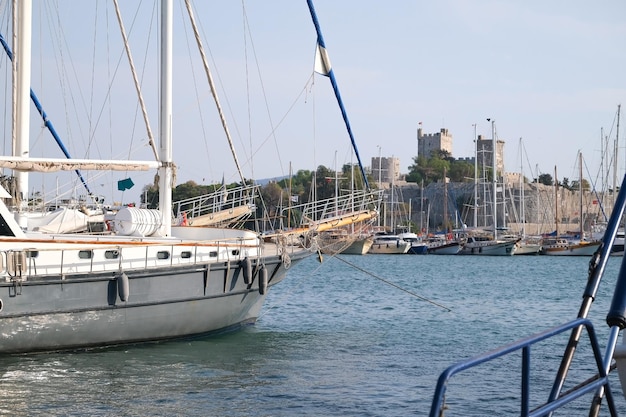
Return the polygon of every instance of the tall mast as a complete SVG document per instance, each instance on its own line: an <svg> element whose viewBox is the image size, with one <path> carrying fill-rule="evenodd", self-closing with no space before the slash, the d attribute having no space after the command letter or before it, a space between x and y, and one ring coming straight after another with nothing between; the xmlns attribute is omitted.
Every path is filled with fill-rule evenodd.
<svg viewBox="0 0 626 417"><path fill-rule="evenodd" d="M583 179L582 158L582 153L583 152L579 151L579 195L580 193L579 200L579 219L580 217L579 223L580 227L579 228L579 238L582 240L584 236L584 227L583 204L583 188L582 183Z"/></svg>
<svg viewBox="0 0 626 417"><path fill-rule="evenodd" d="M560 236L559 235L559 225L558 212L559 214L558 207L558 184L557 169L556 164L554 170L555 194L555 225L556 237Z"/></svg>
<svg viewBox="0 0 626 417"><path fill-rule="evenodd" d="M497 142L495 128L495 120L491 120L492 130L492 150L493 184L493 225L494 239L497 239L497 160L496 156L497 152ZM491 119L486 119L489 121Z"/></svg>
<svg viewBox="0 0 626 417"><path fill-rule="evenodd" d="M448 230L447 229L448 203L447 178L447 171L445 167L444 168L444 173L443 177L444 187L443 213L443 225L445 233L447 234Z"/></svg>
<svg viewBox="0 0 626 417"><path fill-rule="evenodd" d="M479 225L477 223L478 209L478 144L477 140L476 129L477 125L473 123L474 131L475 157L474 164L474 196L473 225L475 228Z"/></svg>
<svg viewBox="0 0 626 417"><path fill-rule="evenodd" d="M617 182L618 156L619 142L619 129L621 104L618 104L617 115L617 126L615 143L614 148L614 159L613 182L613 207L615 207L615 202L616 200L618 183Z"/></svg>
<svg viewBox="0 0 626 417"><path fill-rule="evenodd" d="M522 139L520 136L520 182L519 180L520 186L520 216L522 224L521 233L523 238L525 236L525 210L524 191L524 187L523 164L523 148Z"/></svg>
<svg viewBox="0 0 626 417"><path fill-rule="evenodd" d="M172 75L173 13L173 0L162 0L161 5L161 63L160 94L161 98L160 109L160 157L161 165L159 169L159 206L162 223L162 231L165 236L171 236L172 198L171 190L173 178L173 166L171 145L172 141Z"/></svg>
<svg viewBox="0 0 626 417"><path fill-rule="evenodd" d="M423 179L421 180L420 191L420 233L422 233L424 229L423 224L423 188L424 186Z"/></svg>
<svg viewBox="0 0 626 417"><path fill-rule="evenodd" d="M32 10L32 0L26 0L19 2L14 2L16 8L14 12L17 16L17 27L13 28L15 40L16 38L14 65L16 69L14 82L16 86L15 97L15 132L14 155L18 157L29 157L29 152L30 98L32 36L31 32ZM24 214L28 206L28 173L24 171L14 171L17 182L18 203L17 220L21 228L26 229L28 220Z"/></svg>

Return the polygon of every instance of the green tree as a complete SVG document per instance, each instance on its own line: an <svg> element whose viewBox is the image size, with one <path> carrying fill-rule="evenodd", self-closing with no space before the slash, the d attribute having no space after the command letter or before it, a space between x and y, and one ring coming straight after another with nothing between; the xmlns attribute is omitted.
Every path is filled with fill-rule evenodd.
<svg viewBox="0 0 626 417"><path fill-rule="evenodd" d="M443 177L444 170L448 172L450 171L451 162L447 159L442 159L441 156L445 156L447 153L443 152L428 159L421 157L414 158L414 164L409 167L409 173L407 176L407 181L419 183L423 181L425 185L442 179Z"/></svg>
<svg viewBox="0 0 626 417"><path fill-rule="evenodd" d="M334 182L335 176L335 172L332 170L322 165L319 165L316 171L316 192L317 200L322 200L330 198L335 196L335 186Z"/></svg>
<svg viewBox="0 0 626 417"><path fill-rule="evenodd" d="M466 161L455 161L450 164L450 170L448 174L452 182L458 182L473 181L474 175L474 165Z"/></svg>
<svg viewBox="0 0 626 417"><path fill-rule="evenodd" d="M278 182L281 187L289 193L289 189L292 196L297 196L298 202L307 202L310 194L312 180L313 178L313 172L308 170L300 170L290 178L286 178Z"/></svg>
<svg viewBox="0 0 626 417"><path fill-rule="evenodd" d="M591 190L590 182L583 178L582 181L582 187L583 191L587 192ZM570 189L578 191L580 187L580 181L576 180L573 180L570 186Z"/></svg>
<svg viewBox="0 0 626 417"><path fill-rule="evenodd" d="M547 174L540 174L538 178L538 182L542 184L550 186L554 185L552 176L551 175L546 173Z"/></svg>

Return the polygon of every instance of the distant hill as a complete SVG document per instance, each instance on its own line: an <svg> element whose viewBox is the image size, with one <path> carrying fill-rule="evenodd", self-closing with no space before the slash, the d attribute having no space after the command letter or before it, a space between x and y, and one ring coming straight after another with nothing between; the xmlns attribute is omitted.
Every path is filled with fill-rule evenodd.
<svg viewBox="0 0 626 417"><path fill-rule="evenodd" d="M286 175L285 176L275 177L256 180L256 183L261 186L264 186L271 182L278 182L284 179L286 179L290 177Z"/></svg>

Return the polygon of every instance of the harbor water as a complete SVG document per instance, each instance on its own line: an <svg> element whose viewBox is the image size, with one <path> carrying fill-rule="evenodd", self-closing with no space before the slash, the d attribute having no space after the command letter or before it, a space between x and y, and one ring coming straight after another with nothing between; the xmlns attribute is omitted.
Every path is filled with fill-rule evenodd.
<svg viewBox="0 0 626 417"><path fill-rule="evenodd" d="M325 256L321 264L313 256L294 266L283 283L272 288L258 323L237 332L208 338L80 352L0 357L0 415L13 416L53 415L68 416L428 416L438 375L451 364L576 318L587 279L588 257L505 257L410 255L367 255L336 258ZM473 371L449 384L446 416L519 415L520 355L486 368L483 372ZM532 388L531 397L545 400L566 341L562 338L532 352L531 380L540 388ZM590 314L604 351L608 332L604 321L622 258L611 260ZM587 378L594 369L590 360L578 358L588 353L582 345L576 357L572 377ZM617 375L611 377L620 413L626 415L626 403L622 397ZM564 413L555 415L588 415L588 397Z"/></svg>

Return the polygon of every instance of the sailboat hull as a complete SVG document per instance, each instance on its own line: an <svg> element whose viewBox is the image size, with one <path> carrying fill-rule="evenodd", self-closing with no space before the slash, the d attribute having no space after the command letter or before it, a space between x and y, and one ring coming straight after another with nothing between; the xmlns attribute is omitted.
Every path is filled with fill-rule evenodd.
<svg viewBox="0 0 626 417"><path fill-rule="evenodd" d="M110 272L70 274L59 276L30 277L24 282L4 282L0 284L0 332L3 336L0 340L0 353L24 353L88 348L189 337L230 330L255 321L270 287L284 280L288 266L302 258L294 256L287 265L281 256L272 256L253 263L247 285L243 264L238 261L191 265L125 272L126 279L119 274ZM268 288L263 288L258 276L262 264L268 271Z"/></svg>
<svg viewBox="0 0 626 417"><path fill-rule="evenodd" d="M459 253L462 248L461 242L454 241L449 243L433 246L428 248L428 254L445 255L455 255Z"/></svg>
<svg viewBox="0 0 626 417"><path fill-rule="evenodd" d="M361 238L356 240L345 249L341 252L342 254L363 255L367 254L373 244L373 237L368 237L366 238Z"/></svg>
<svg viewBox="0 0 626 417"><path fill-rule="evenodd" d="M488 241L484 242L478 242L466 243L458 254L465 255L476 255L499 256L510 256L515 253L516 245L516 241L506 241L502 242L494 241Z"/></svg>
<svg viewBox="0 0 626 417"><path fill-rule="evenodd" d="M538 255L541 250L541 245L539 244L530 243L519 241L515 249L515 256L528 255Z"/></svg>
<svg viewBox="0 0 626 417"><path fill-rule="evenodd" d="M550 243L542 245L542 248L540 252L541 255L558 256L592 256L602 242L584 242L573 244L575 243L561 243L560 240L555 243Z"/></svg>

